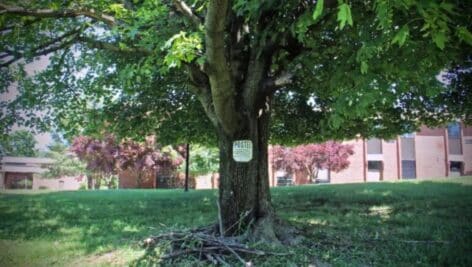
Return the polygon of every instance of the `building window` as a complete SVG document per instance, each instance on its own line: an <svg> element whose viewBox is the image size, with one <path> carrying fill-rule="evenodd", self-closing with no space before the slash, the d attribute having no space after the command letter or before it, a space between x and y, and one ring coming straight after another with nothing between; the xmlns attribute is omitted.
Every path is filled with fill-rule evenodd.
<svg viewBox="0 0 472 267"><path fill-rule="evenodd" d="M31 173L6 173L5 180L5 188L10 189L32 189L33 178Z"/></svg>
<svg viewBox="0 0 472 267"><path fill-rule="evenodd" d="M454 155L460 155L462 154L461 133L461 127L459 123L452 123L448 125L447 130L448 134L448 138L449 154Z"/></svg>
<svg viewBox="0 0 472 267"><path fill-rule="evenodd" d="M382 162L380 161L368 161L368 170L371 171L379 171L381 170Z"/></svg>
<svg viewBox="0 0 472 267"><path fill-rule="evenodd" d="M402 178L405 179L415 179L416 177L416 161L412 160L403 160L401 161L402 171Z"/></svg>
<svg viewBox="0 0 472 267"><path fill-rule="evenodd" d="M277 186L290 186L294 184L293 181L292 177L288 176L278 176L277 179Z"/></svg>
<svg viewBox="0 0 472 267"><path fill-rule="evenodd" d="M369 139L367 142L367 153L370 154L382 154L382 143L381 139L373 138L374 139Z"/></svg>
<svg viewBox="0 0 472 267"><path fill-rule="evenodd" d="M461 128L459 123L455 122L457 123L452 123L448 125L447 129L448 133L448 138L451 139L460 139L461 132Z"/></svg>
<svg viewBox="0 0 472 267"><path fill-rule="evenodd" d="M407 138L414 138L415 137L415 133L406 133L404 134L400 137Z"/></svg>
<svg viewBox="0 0 472 267"><path fill-rule="evenodd" d="M451 161L449 165L449 176L461 176L462 174L463 166L463 162L457 161Z"/></svg>
<svg viewBox="0 0 472 267"><path fill-rule="evenodd" d="M368 169L367 174L366 181L370 182L374 181L378 181L382 180L382 173L383 165L382 161L368 161L368 165L367 167Z"/></svg>
<svg viewBox="0 0 472 267"><path fill-rule="evenodd" d="M319 169L317 175L316 180L315 178L315 183L330 183L330 171L327 169Z"/></svg>

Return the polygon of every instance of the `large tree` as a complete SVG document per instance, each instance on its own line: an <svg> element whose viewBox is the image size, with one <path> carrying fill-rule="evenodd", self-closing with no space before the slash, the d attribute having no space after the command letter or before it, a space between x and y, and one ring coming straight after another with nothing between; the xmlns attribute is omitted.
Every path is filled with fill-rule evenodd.
<svg viewBox="0 0 472 267"><path fill-rule="evenodd" d="M4 129L19 117L21 122L45 126L53 124L72 133L79 131L89 134L98 133L106 129L120 135L140 138L152 132L161 140L178 143L218 141L220 152L220 179L219 202L224 233L232 235L250 225L254 237L271 240L283 239L283 227L279 227L271 202L267 165L267 148L270 131L273 141L288 143L310 142L319 140L349 138L359 134L363 136L388 136L413 130L423 123L433 125L454 118L470 119L470 114L457 114L471 109L452 109L442 100L444 95L454 94L454 88L445 89L436 77L441 70L464 69L470 64L472 38L470 28L472 10L470 1L374 0L370 1L314 0L196 0L187 3L183 0L85 1L8 1L0 3L2 84L7 87L14 78L19 82L20 97L4 105L5 112L1 122ZM49 55L49 68L32 78L26 78L21 68L12 67L13 62L28 62L41 55ZM237 162L231 157L235 140L252 140L253 156L249 162ZM44 110L39 118L29 119L21 115L18 108Z"/></svg>
<svg viewBox="0 0 472 267"><path fill-rule="evenodd" d="M115 180L119 170L118 165L120 147L113 135L108 135L101 140L85 136L79 136L74 139L70 149L78 158L85 163L87 171L89 172L87 179L88 179L88 188L90 189L94 188L99 189L103 179L108 183L109 187L111 187Z"/></svg>

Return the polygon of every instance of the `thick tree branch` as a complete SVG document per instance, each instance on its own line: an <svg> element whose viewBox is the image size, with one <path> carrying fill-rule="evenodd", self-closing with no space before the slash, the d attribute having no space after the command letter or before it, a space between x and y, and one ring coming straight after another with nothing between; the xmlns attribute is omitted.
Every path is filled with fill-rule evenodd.
<svg viewBox="0 0 472 267"><path fill-rule="evenodd" d="M235 99L236 92L232 80L230 66L229 62L225 54L225 32L226 20L229 4L229 0L211 0L208 4L207 13L205 23L205 33L206 53L208 64L208 68L207 73L209 78L212 98L216 116L224 131L228 134L232 134L238 126L239 114L236 112Z"/></svg>
<svg viewBox="0 0 472 267"><path fill-rule="evenodd" d="M200 68L197 64L193 63L188 63L185 65L190 78L190 85L189 89L195 94L202 105L205 112L212 123L216 127L218 124L218 120L217 120L212 101L211 94L210 86L209 82L208 77Z"/></svg>
<svg viewBox="0 0 472 267"><path fill-rule="evenodd" d="M21 7L15 6L10 6L0 3L0 14L9 14L23 16L28 16L40 18L58 18L77 17L82 16L91 18L95 20L103 22L112 27L116 22L115 18L109 15L105 14L98 13L92 9L80 9L76 10L68 9L63 10L43 9L29 9Z"/></svg>
<svg viewBox="0 0 472 267"><path fill-rule="evenodd" d="M192 22L197 28L201 26L202 24L202 19L194 13L192 9L184 2L186 1L178 0L173 0L174 5L176 6L177 10L183 14L192 21Z"/></svg>
<svg viewBox="0 0 472 267"><path fill-rule="evenodd" d="M153 51L143 48L120 47L114 44L96 40L92 38L78 35L84 29L80 27L63 34L48 41L30 50L30 56L34 57L41 56L66 48L76 43L81 42L90 47L93 48L105 50L117 53L144 55L151 55ZM4 61L0 61L0 67L6 67L22 59L27 55L27 51L18 51L11 49L2 51L0 55L0 59L5 59Z"/></svg>

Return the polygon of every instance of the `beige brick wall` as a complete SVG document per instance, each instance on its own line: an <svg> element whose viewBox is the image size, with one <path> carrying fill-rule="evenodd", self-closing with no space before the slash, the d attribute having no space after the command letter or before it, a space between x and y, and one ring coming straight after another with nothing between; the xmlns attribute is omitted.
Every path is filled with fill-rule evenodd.
<svg viewBox="0 0 472 267"><path fill-rule="evenodd" d="M463 139L463 149L464 169L464 174L467 175L472 175L472 136L464 136Z"/></svg>
<svg viewBox="0 0 472 267"><path fill-rule="evenodd" d="M52 190L78 190L82 183L86 182L86 177L78 178L80 177L72 177L50 178L40 178L36 173L33 177L33 190L45 189Z"/></svg>
<svg viewBox="0 0 472 267"><path fill-rule="evenodd" d="M397 152L397 140L390 141L392 142L384 141L382 142L383 156L383 180L386 181L394 181L398 179L398 175Z"/></svg>
<svg viewBox="0 0 472 267"><path fill-rule="evenodd" d="M440 136L416 136L415 139L416 163L417 175L418 179L427 178L431 178L446 177L445 150L444 137Z"/></svg>
<svg viewBox="0 0 472 267"><path fill-rule="evenodd" d="M354 155L350 156L349 160L350 164L348 168L338 173L331 172L331 183L351 183L364 182L364 155L363 157L364 150L363 146L364 144L362 139L357 139L359 140L346 141L342 144L349 144L353 145Z"/></svg>
<svg viewBox="0 0 472 267"><path fill-rule="evenodd" d="M195 189L213 189L218 188L218 183L219 175L216 173L208 173L208 174L196 176L195 179Z"/></svg>

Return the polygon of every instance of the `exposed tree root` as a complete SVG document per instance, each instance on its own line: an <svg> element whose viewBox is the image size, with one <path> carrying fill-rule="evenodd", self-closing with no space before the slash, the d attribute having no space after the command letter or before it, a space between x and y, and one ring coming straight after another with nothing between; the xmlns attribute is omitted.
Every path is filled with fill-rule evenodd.
<svg viewBox="0 0 472 267"><path fill-rule="evenodd" d="M299 230L280 219L274 216L268 216L258 220L252 230L252 235L248 235L248 241L262 241L268 243L283 245L297 245L303 240L303 236L301 234Z"/></svg>
<svg viewBox="0 0 472 267"><path fill-rule="evenodd" d="M281 221L270 218L264 218L252 226L245 234L237 236L220 236L218 226L214 226L187 231L171 232L149 237L143 241L143 247L149 250L153 250L157 245L167 247L164 254L159 259L168 261L182 257L190 257L212 264L220 264L224 266L229 266L228 261L233 262L237 260L245 266L252 266L251 261L247 259L256 256L262 256L277 255L279 256L290 255L290 253L279 253L252 248L247 245L247 242L261 242L278 245L299 243L301 239L297 236L298 232L292 227L285 224Z"/></svg>

